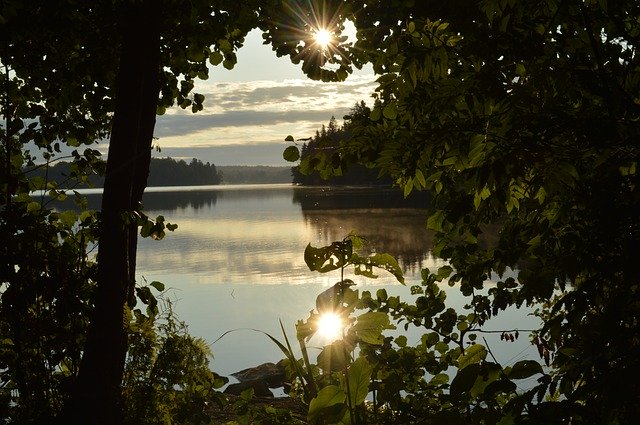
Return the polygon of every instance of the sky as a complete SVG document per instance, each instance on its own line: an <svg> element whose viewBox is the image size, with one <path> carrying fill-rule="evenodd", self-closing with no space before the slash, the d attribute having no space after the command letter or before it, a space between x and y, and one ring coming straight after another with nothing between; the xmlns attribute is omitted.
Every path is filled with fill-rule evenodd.
<svg viewBox="0 0 640 425"><path fill-rule="evenodd" d="M158 116L155 131L155 143L160 149L154 156L178 158L188 160L194 158L217 165L258 165L285 166L292 165L282 159L282 151L290 143L283 141L289 134L296 138L310 137L334 115L340 124L343 116L361 99L371 106L375 79L371 69L356 70L344 83L325 83L312 81L303 74L298 65L293 65L288 57L278 58L269 46L262 45L261 31L255 30L248 34L243 47L237 52L238 62L233 70L227 70L220 66L211 69L209 80L197 82L194 91L205 95L204 110L194 115L190 109L170 108L164 116Z"/></svg>

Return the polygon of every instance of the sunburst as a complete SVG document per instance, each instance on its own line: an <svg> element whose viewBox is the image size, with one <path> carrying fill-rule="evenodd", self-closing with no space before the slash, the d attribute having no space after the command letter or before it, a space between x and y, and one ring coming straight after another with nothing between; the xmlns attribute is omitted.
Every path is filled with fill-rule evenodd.
<svg viewBox="0 0 640 425"><path fill-rule="evenodd" d="M342 318L338 314L331 312L327 312L321 314L317 322L318 335L328 342L334 341L342 337L343 330L345 325Z"/></svg>
<svg viewBox="0 0 640 425"><path fill-rule="evenodd" d="M332 45L334 41L334 37L328 29L324 28L319 28L314 31L313 37L315 42L320 48L324 49L328 49Z"/></svg>

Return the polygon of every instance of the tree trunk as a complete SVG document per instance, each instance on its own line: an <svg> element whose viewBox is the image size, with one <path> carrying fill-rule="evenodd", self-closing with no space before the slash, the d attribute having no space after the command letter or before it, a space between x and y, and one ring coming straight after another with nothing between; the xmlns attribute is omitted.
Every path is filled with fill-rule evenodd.
<svg viewBox="0 0 640 425"><path fill-rule="evenodd" d="M119 70L116 85L116 102L109 147L102 203L98 260L97 292L95 298L95 307L87 337L77 383L61 416L63 423L122 424L123 412L121 397L121 386L127 349L127 323L124 314L126 302L133 294L135 286L135 255L137 240L137 225L126 221L127 214L136 209L146 186L159 90L160 42L157 6L150 0L131 2L122 15L123 35Z"/></svg>

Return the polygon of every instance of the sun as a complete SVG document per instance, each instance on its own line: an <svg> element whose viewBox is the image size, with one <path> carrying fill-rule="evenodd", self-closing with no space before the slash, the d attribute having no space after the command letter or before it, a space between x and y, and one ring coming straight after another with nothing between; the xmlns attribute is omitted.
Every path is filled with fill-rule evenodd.
<svg viewBox="0 0 640 425"><path fill-rule="evenodd" d="M338 314L330 312L322 313L318 319L317 323L318 329L318 334L323 338L328 341L333 341L341 337L343 332L344 324L342 318Z"/></svg>
<svg viewBox="0 0 640 425"><path fill-rule="evenodd" d="M315 31L314 36L315 43L324 49L328 48L332 44L333 40L333 36L330 31L324 28L320 28Z"/></svg>

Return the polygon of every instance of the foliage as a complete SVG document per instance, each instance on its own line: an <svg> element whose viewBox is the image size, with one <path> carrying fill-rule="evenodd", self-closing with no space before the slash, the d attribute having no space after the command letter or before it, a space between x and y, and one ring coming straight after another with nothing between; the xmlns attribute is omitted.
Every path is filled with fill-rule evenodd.
<svg viewBox="0 0 640 425"><path fill-rule="evenodd" d="M217 169L221 177L224 184L253 184L276 183L291 183L292 179L290 167L271 166L218 166Z"/></svg>
<svg viewBox="0 0 640 425"><path fill-rule="evenodd" d="M300 139L303 143L301 147L289 146L284 153L284 158L292 162L300 160L300 165L292 166L293 183L304 185L378 185L391 186L392 182L388 177L381 177L378 170L357 164L350 165L341 163L338 151L340 143L351 136L351 129L369 117L371 111L364 103L364 101L356 104L346 116L342 126L338 125L336 120L333 116L327 126L323 125L321 129L317 131L314 136L308 139Z"/></svg>
<svg viewBox="0 0 640 425"><path fill-rule="evenodd" d="M483 323L507 308L534 305L544 324L532 337L540 352L542 364L552 367L531 390L516 396L502 377L478 392L472 376L503 376L490 362L472 363L459 371L449 388L437 367L433 366L434 392L439 384L443 395L433 398L387 399L404 414L416 408L442 419L465 421L560 423L630 423L638 414L638 347L637 256L640 246L638 172L640 125L639 4L630 1L608 2L526 1L438 2L395 1L386 3L365 1L352 1L340 11L355 23L359 39L347 55L356 63L372 63L378 78L377 104L372 111L369 122L354 129L352 138L343 142L338 152L340 164L358 162L375 166L392 177L405 193L426 188L432 193L434 206L427 225L437 233L433 253L449 261L450 282L468 296L472 311L463 315L439 307L440 290L435 283L441 273L425 274L424 300L397 312L396 301L375 300L382 307L423 324L436 325L452 341L450 329ZM394 355L421 359L414 364L432 364L433 356L424 351L443 336L429 333L420 352L400 346ZM497 230L498 240L490 244L479 242L488 225ZM518 366L513 378L541 369L528 362ZM396 384L412 394L413 383L400 384L407 374L400 374ZM441 346L440 359L461 354ZM491 275L498 276L497 285L482 293ZM332 171L322 161L303 165ZM516 278L503 275L509 268L517 271Z"/></svg>
<svg viewBox="0 0 640 425"><path fill-rule="evenodd" d="M303 355L303 362L292 364L290 346L287 352L290 370L308 395L314 389L307 416L312 423L416 423L421 420L436 423L461 423L471 420L475 423L498 423L503 412L508 412L524 400L538 395L537 389L517 392L517 382L535 376L542 380L550 379L537 361L523 360L505 368L496 362L488 348L476 342L477 337L483 330L474 313L458 314L446 306L446 294L437 286L451 275L452 267L444 266L435 273L424 270L422 284L411 287L412 299L404 302L397 296L388 296L384 288L373 294L352 289L354 283L342 276L341 281L318 296L315 309L306 321L299 321L296 327ZM362 240L353 235L343 240L321 248L306 247L305 261L311 270L325 273L337 270L343 271L345 266L362 263L363 259L353 251L353 241L358 247ZM324 346L315 365L309 363L305 344L317 331L320 316L328 311L338 314L344 323L343 337ZM389 270L402 282L402 274L395 272L394 260L386 254L378 254L377 267ZM398 326L421 332L421 336L412 344L403 333L389 332Z"/></svg>
<svg viewBox="0 0 640 425"><path fill-rule="evenodd" d="M89 329L82 329L86 338L75 341L82 346L82 365L77 379L66 389L72 394L62 420L77 421L95 420L106 423L121 422L118 390L127 348L127 336L122 317L127 301L132 302L135 290L135 256L137 227L142 224L142 234L160 238L164 231L164 222L150 221L139 212L142 194L147 183L155 114L163 114L168 107L176 106L196 112L203 109L204 95L193 92L195 78L208 79L209 64L232 69L236 61L235 50L241 46L248 31L259 25L280 33L284 21L278 21L281 1L201 1L187 2L168 0L161 2L120 0L95 4L73 0L59 2L6 0L0 6L0 63L3 69L0 79L2 126L0 130L1 145L0 216L3 255L2 278L3 303L6 294L18 294L20 308L27 311L38 298L21 280L23 274L40 279L51 274L43 262L22 263L11 254L34 246L39 254L41 229L48 240L55 240L55 223L61 215L66 229L61 229L61 238L66 239L72 212L52 213L30 197L30 190L49 190L54 198L66 197L48 177L30 179L26 173L61 158L65 145L74 150L70 177L87 182L90 170L105 171L104 200L95 236L99 237L97 271L85 284L98 286L94 297L81 314L84 323L90 310L92 317ZM105 168L92 144L110 136L108 162ZM67 260L71 263L83 256L86 239L78 247ZM47 352L43 356L51 372L59 359ZM17 389L27 413L29 387ZM60 298L54 304L62 309L67 301ZM17 251L15 244L24 240L26 245ZM312 30L306 21L306 33L307 41ZM80 304L88 302L80 292ZM319 78L317 66L312 73Z"/></svg>
<svg viewBox="0 0 640 425"><path fill-rule="evenodd" d="M194 158L188 163L183 160L176 160L168 157L166 158L151 158L149 174L147 181L148 186L212 185L219 184L222 179L221 174L214 164L206 163ZM61 160L56 162L50 162L33 167L27 171L31 174L31 178L37 177L45 179L58 187L68 189L75 189L91 187L103 187L104 181L104 171L101 167L98 172L85 175L86 180L77 181L78 172L73 170L78 167L77 161L69 162Z"/></svg>
<svg viewBox="0 0 640 425"><path fill-rule="evenodd" d="M125 423L136 424L189 424L208 423L207 406L211 401L223 403L220 393L214 390L229 381L210 371L208 359L213 356L209 346L204 340L189 335L185 324L177 320L173 312L170 300L164 298L165 306L160 316L157 301L150 291L150 286L162 291L165 287L159 282L151 282L149 287L144 286L139 288L138 295L146 307L146 312L137 307L133 309L129 328L130 336L130 343L123 384L123 391L125 403Z"/></svg>

